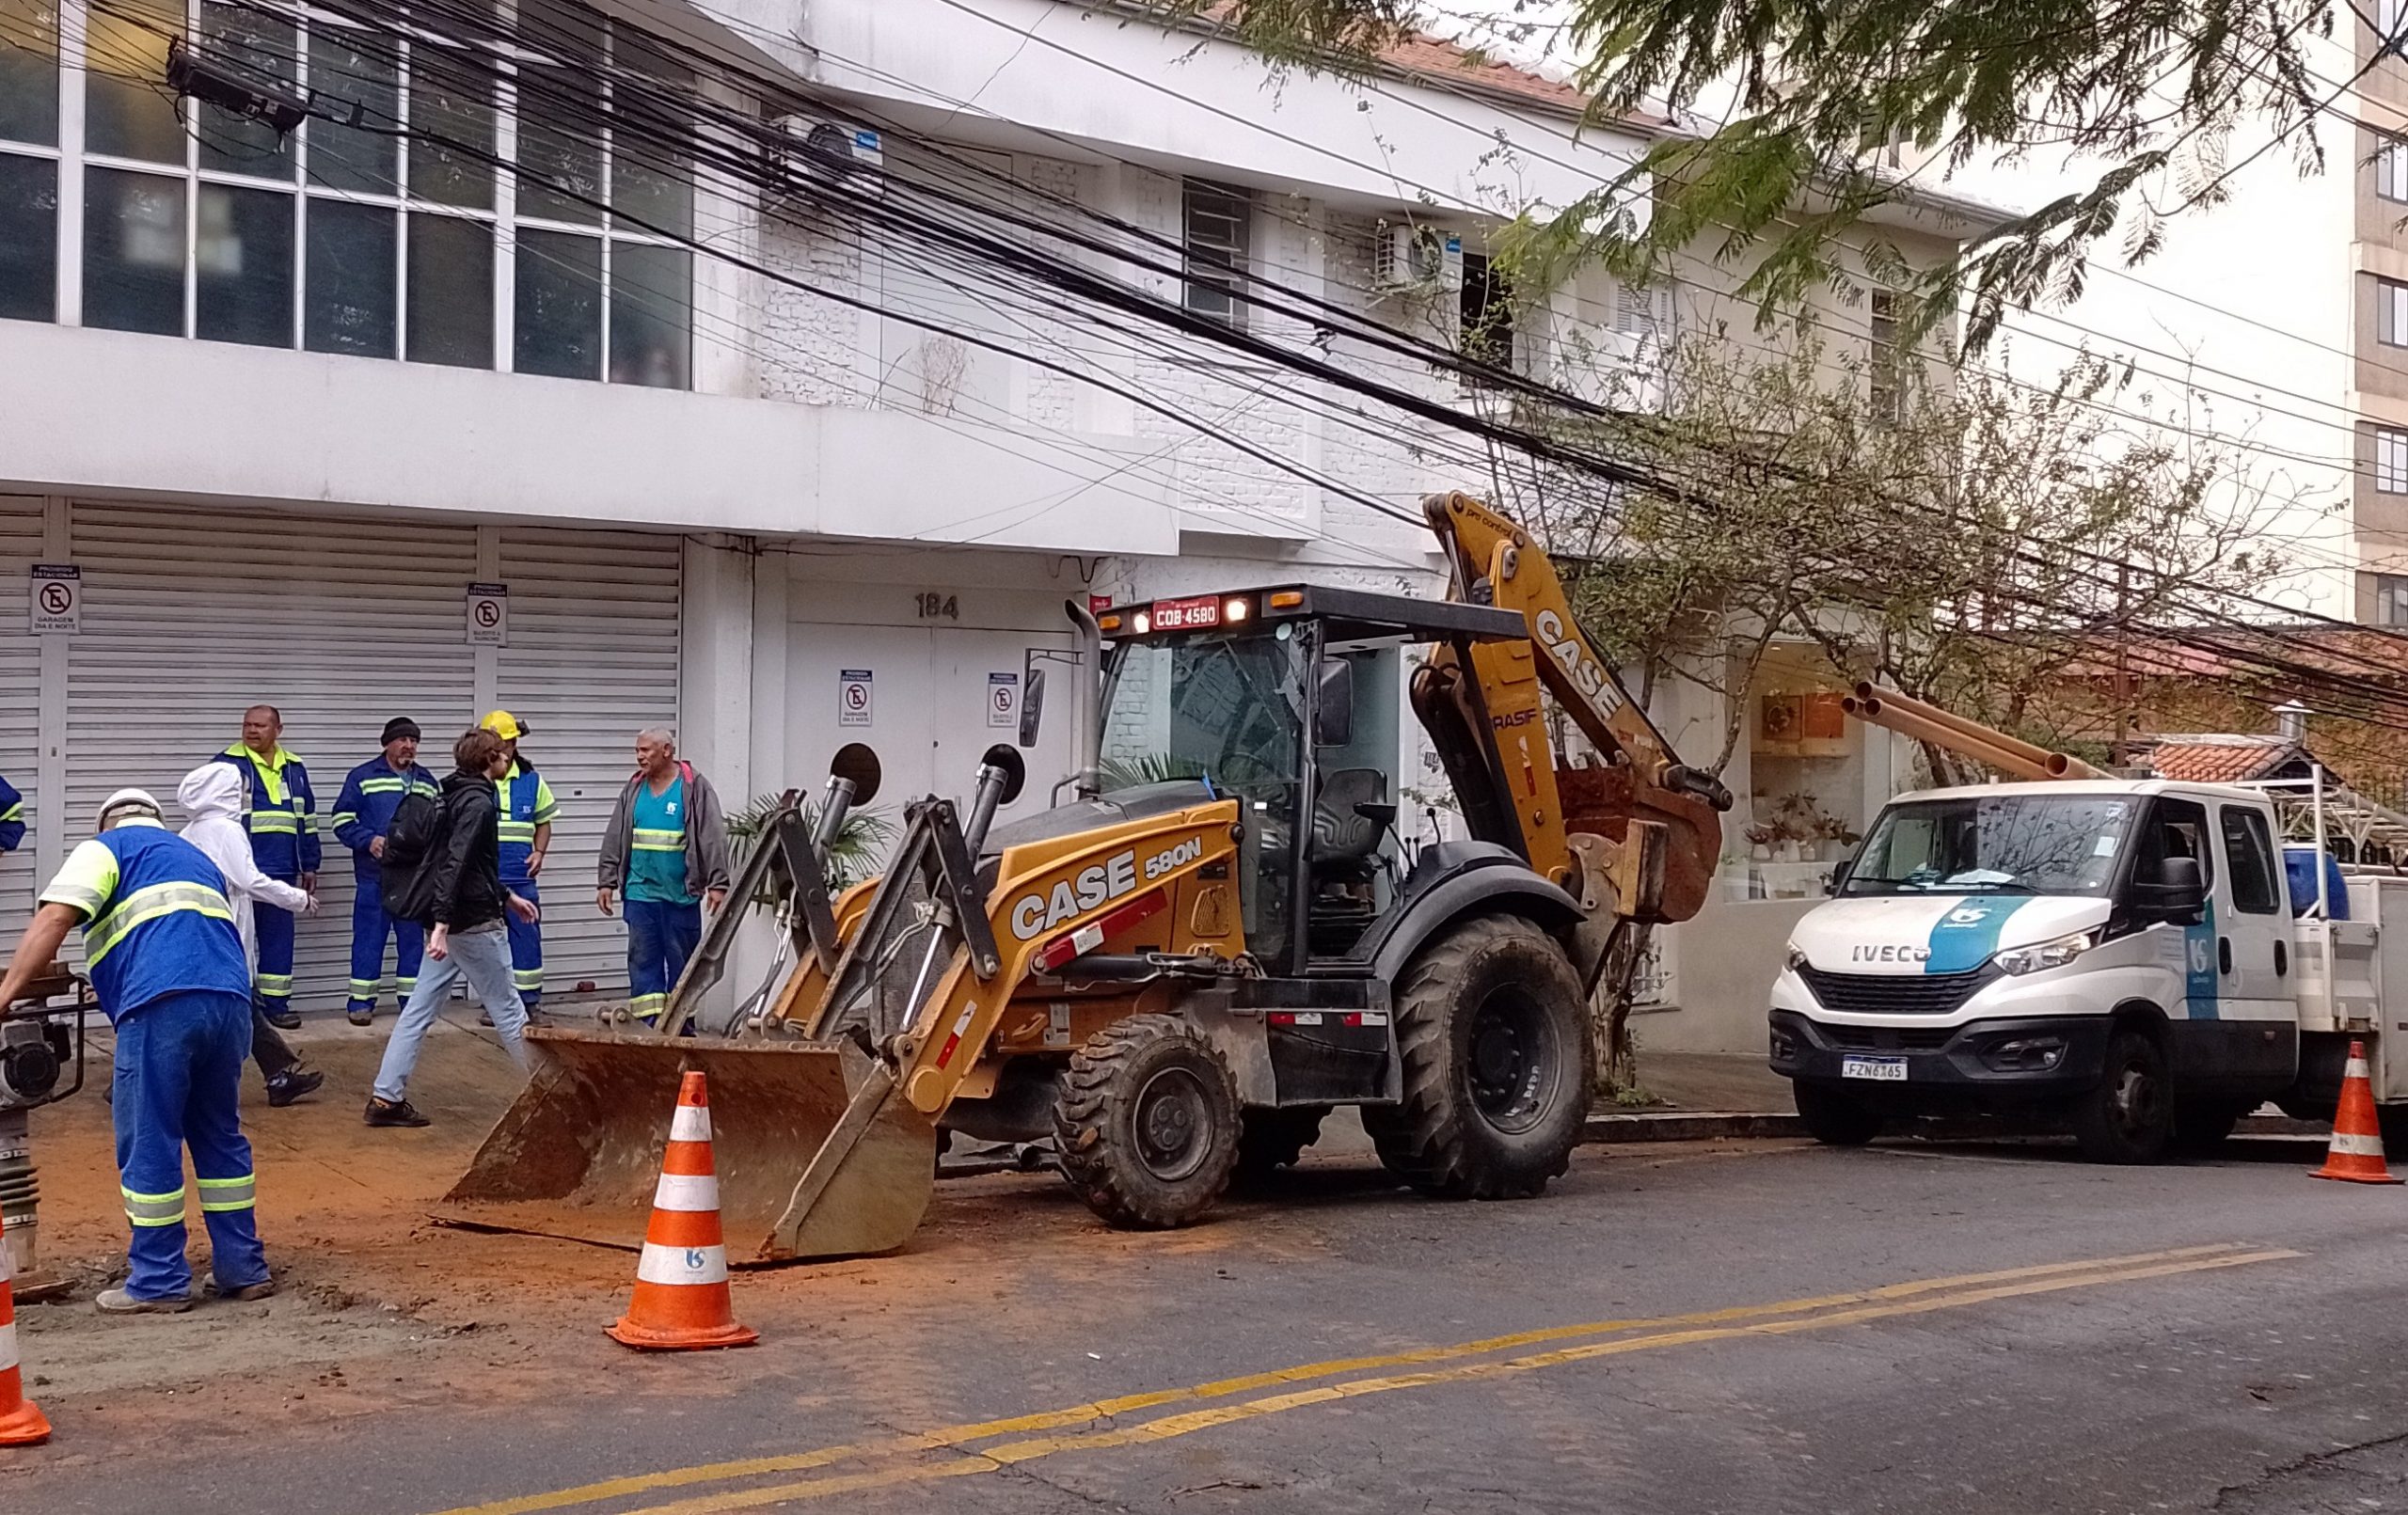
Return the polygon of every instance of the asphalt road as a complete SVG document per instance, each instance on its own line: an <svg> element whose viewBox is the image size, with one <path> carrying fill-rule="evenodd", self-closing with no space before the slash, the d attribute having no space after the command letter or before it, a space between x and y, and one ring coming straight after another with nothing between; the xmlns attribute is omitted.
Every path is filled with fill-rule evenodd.
<svg viewBox="0 0 2408 1515"><path fill-rule="evenodd" d="M719 1515L735 1510L1442 1512L1980 1512L2221 1510L2264 1515L2408 1508L2408 1191L2311 1182L2312 1147L2262 1142L2218 1161L2149 1171L2090 1168L2058 1146L1588 1150L1545 1201L1502 1206L1434 1205L1390 1190L1368 1160L1342 1155L1294 1176L1278 1200L1238 1203L1212 1225L1164 1238L1103 1234L1045 1177L969 1179L940 1191L943 1221L913 1257L738 1281L738 1307L765 1340L746 1352L636 1359L583 1329L501 1352L476 1333L351 1365L352 1392L300 1407L272 1370L49 1403L63 1430L54 1448L0 1456L0 1510L95 1511Z"/></svg>

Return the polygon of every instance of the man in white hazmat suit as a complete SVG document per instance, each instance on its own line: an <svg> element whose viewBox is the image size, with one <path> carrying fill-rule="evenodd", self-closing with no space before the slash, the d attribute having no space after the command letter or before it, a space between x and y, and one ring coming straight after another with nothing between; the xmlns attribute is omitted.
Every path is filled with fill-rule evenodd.
<svg viewBox="0 0 2408 1515"><path fill-rule="evenodd" d="M180 834L205 854L223 875L246 963L256 970L257 941L253 903L255 899L295 913L315 913L316 900L300 889L267 876L258 869L243 817L247 790L245 775L228 764L213 761L188 773L178 786L177 800L190 817ZM309 1069L254 1002L252 1056L265 1079L270 1106L282 1108L315 1091L324 1083L324 1072Z"/></svg>

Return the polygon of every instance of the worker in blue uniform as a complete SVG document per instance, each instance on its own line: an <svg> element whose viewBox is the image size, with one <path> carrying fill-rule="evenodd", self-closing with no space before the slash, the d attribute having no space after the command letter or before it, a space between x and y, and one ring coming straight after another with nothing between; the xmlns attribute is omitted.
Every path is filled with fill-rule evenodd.
<svg viewBox="0 0 2408 1515"><path fill-rule="evenodd" d="M414 793L438 802L441 789L433 775L415 761L422 732L413 720L397 716L383 727L381 755L350 770L329 817L336 839L354 853L356 881L346 1014L352 1025L371 1025L382 977L386 941L394 941L398 1005L406 1002L415 986L421 962L423 932L415 922L391 916L385 907L380 861L392 817L406 796Z"/></svg>
<svg viewBox="0 0 2408 1515"><path fill-rule="evenodd" d="M494 710L479 725L502 739L512 765L498 783L500 875L506 891L540 907L538 877L544 866L559 808L547 781L519 750L519 741L531 729L509 710ZM507 916L515 984L531 1024L546 1024L539 1012L544 982L541 918L523 921L517 913ZM481 1016L481 1023L490 1025L489 1012Z"/></svg>
<svg viewBox="0 0 2408 1515"><path fill-rule="evenodd" d="M237 1113L239 1081L252 1034L249 973L222 876L198 846L166 829L157 799L132 788L109 796L97 816L97 835L77 846L47 888L0 981L0 1010L18 1002L34 977L55 960L69 930L82 925L88 980L116 1034L111 1104L122 1197L131 1227L128 1278L95 1300L101 1311L116 1314L182 1311L191 1307L191 1270L186 1258L184 1152L189 1146L219 1294L243 1301L263 1298L275 1289L254 1220L255 1175Z"/></svg>
<svg viewBox="0 0 2408 1515"><path fill-rule="evenodd" d="M305 765L280 744L282 723L279 710L261 703L245 711L242 740L217 756L246 774L249 790L248 829L256 863L262 875L314 895L322 857L313 794ZM261 902L256 907L258 963L252 992L264 1019L279 1029L296 1029L302 1022L291 1008L295 920L291 912Z"/></svg>
<svg viewBox="0 0 2408 1515"><path fill-rule="evenodd" d="M25 833L23 797L4 778L0 778L0 853L11 852L21 846Z"/></svg>

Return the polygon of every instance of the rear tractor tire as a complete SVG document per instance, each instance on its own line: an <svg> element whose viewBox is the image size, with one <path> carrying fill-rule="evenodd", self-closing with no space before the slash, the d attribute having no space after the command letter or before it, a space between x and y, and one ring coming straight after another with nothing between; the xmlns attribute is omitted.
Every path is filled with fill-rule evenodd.
<svg viewBox="0 0 2408 1515"><path fill-rule="evenodd" d="M1393 997L1402 1070L1402 1099L1394 1107L1366 1107L1361 1114L1385 1167L1424 1193L1439 1197L1493 1199L1532 1197L1566 1170L1589 1113L1592 1085L1585 997L1561 946L1535 924L1515 915L1464 921L1425 947L1398 979Z"/></svg>
<svg viewBox="0 0 2408 1515"><path fill-rule="evenodd" d="M1331 1107L1323 1105L1252 1108L1244 1113L1235 1173L1238 1183L1258 1185L1273 1178L1279 1170L1294 1166L1320 1136L1321 1127Z"/></svg>
<svg viewBox="0 0 2408 1515"><path fill-rule="evenodd" d="M1226 1190L1238 1159L1241 1120L1234 1080L1218 1053L1190 1023L1170 1015L1148 1014L1123 1019L1093 1036L1072 1057L1054 1113L1063 1176L1093 1211L1115 1227L1166 1230L1189 1224L1203 1215Z"/></svg>

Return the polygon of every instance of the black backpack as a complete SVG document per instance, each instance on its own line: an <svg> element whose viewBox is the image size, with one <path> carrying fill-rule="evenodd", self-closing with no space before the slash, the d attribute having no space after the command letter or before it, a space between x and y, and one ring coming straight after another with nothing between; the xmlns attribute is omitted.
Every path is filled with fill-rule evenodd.
<svg viewBox="0 0 2408 1515"><path fill-rule="evenodd" d="M442 808L436 799L414 790L398 806L385 834L386 847L381 861L381 880L385 911L396 918L419 921L433 912L436 869L424 866L442 830Z"/></svg>

